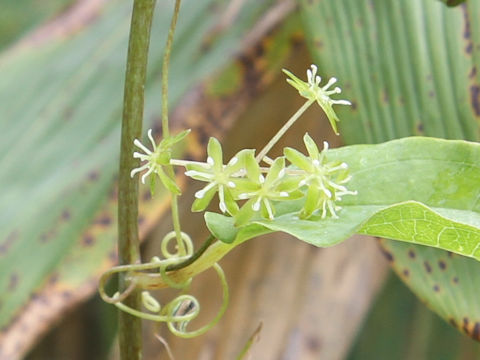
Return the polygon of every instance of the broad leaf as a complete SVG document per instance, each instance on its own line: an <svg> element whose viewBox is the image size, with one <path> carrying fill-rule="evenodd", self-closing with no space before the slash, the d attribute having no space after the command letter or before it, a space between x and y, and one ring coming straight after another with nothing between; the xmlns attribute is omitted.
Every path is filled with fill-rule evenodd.
<svg viewBox="0 0 480 360"><path fill-rule="evenodd" d="M329 159L346 162L349 166L352 178L347 187L358 191L358 195L345 197L342 203L343 208L339 213L339 219L329 218L323 219L318 215L306 220L299 219L298 212L301 202L297 201L277 206L281 215L272 220L256 220L253 225L235 228L231 219L219 215L207 214L206 218L209 229L224 242L244 241L256 235L270 231L283 231L311 244L322 247L334 245L357 233L390 238L444 249L480 260L480 162L480 144L461 141L449 141L427 138L413 137L377 145L361 145L340 148L326 153Z"/></svg>
<svg viewBox="0 0 480 360"><path fill-rule="evenodd" d="M467 0L463 6L448 8L439 1L425 0L375 0L371 1L339 0L306 1L302 2L302 13L311 51L322 75L337 77L345 93L344 97L355 103L351 109L339 108L337 113L341 119L339 125L347 143L382 142L390 139L412 135L422 135L479 141L480 94L479 70L480 10L480 0ZM475 294L478 288L478 277L480 266L477 262L460 257L455 261L460 265L450 267L450 278L440 277L435 280L442 289L447 289L442 295L442 300L438 302L439 293L430 286L424 286L425 272L420 266L411 268L411 263L404 255L405 244L384 242L395 260L392 264L401 277L405 269L410 269L408 284L415 293L441 315L457 324L463 324L465 317L468 321L467 332L472 337L475 322L480 324L480 305ZM428 248L409 245L415 252L418 264L426 263L436 264L446 259L446 254ZM453 287L451 278L463 278Z"/></svg>
<svg viewBox="0 0 480 360"><path fill-rule="evenodd" d="M125 62L131 3L112 1L83 29L77 29L66 38L53 38L47 42L15 48L0 59L0 97L3 111L0 120L3 130L0 136L0 215L0 287L2 291L0 297L0 356L8 358L25 351L55 313L92 293L95 287L95 277L115 260L114 243L116 237L115 192L112 188L113 178L118 166L119 130ZM212 11L212 1L192 2L183 7L177 34L178 44L173 51L170 92L174 104L186 90L225 64L238 47L240 39L258 19L271 2L250 1L241 8L233 25L212 34L221 6ZM152 33L153 38L150 53L145 128L150 127L160 117L160 76L161 58L173 2L163 1L158 3ZM148 196L149 188L141 188L140 220L142 236L150 228L165 208L164 196L159 193L154 201Z"/></svg>

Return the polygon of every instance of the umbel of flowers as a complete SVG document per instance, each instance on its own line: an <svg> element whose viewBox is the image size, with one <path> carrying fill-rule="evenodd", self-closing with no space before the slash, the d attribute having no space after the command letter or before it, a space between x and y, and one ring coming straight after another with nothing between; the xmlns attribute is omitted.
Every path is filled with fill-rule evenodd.
<svg viewBox="0 0 480 360"><path fill-rule="evenodd" d="M308 218L317 212L324 218L329 215L334 218L338 217L337 213L341 208L339 203L344 195L356 195L355 191L348 190L345 185L351 178L348 174L348 164L335 161L328 161L328 143L324 141L324 149L320 152L312 138L306 133L303 140L307 151L307 156L292 148L284 148L284 155L273 160L267 157L256 159L254 150L248 149L241 150L225 164L221 144L216 138L210 138L207 149L207 158L205 162L196 162L171 159L171 147L187 135L187 130L174 137L162 140L157 147L149 129L148 135L154 150L147 149L137 138L134 143L145 153L134 152L134 157L146 162L131 172L132 177L139 172L147 170L141 179L144 183L146 176L156 173L165 187L175 194L179 194L179 189L171 178L167 176L161 166L174 165L186 167L185 175L207 184L195 194L195 199L192 206L192 211L204 211L218 193L218 206L221 212L235 218L235 225L240 226L247 224L252 218L259 217L274 219L276 211L275 204L280 201L292 200L304 197L305 201L298 216ZM293 86L311 103L315 102L320 105L327 115L335 132L338 118L331 106L335 104L350 105L347 100L333 100L329 97L342 91L338 88L328 90L337 80L332 77L325 86L320 87L321 78L316 74L317 68L313 64L307 72L307 82L301 80L289 72L284 70L290 78L286 81ZM268 163L268 167L259 166L262 160ZM287 161L291 164L287 168Z"/></svg>
<svg viewBox="0 0 480 360"><path fill-rule="evenodd" d="M228 304L229 293L225 276L216 259L227 249L233 248L237 244L219 244L212 234L195 253L191 238L181 230L176 199L181 192L175 181L173 166L182 166L185 170L185 175L203 184L202 188L196 192L191 211L204 211L217 198L220 212L233 218L236 227L242 227L260 218L275 220L280 202L299 201L298 216L305 220L317 215L316 220L341 216L341 201L343 196L357 194L346 187L351 178L346 163L329 160L328 145L325 141L321 152L311 137L306 133L303 140L307 153L286 147L282 155L273 160L267 156L268 152L309 106L316 103L324 110L336 134L338 118L333 109L333 105L350 105L347 100L335 100L329 97L342 91L338 88L330 89L337 79L331 78L325 86L320 86L321 79L317 74L317 67L313 65L307 72L307 81L301 80L284 69L289 78L287 82L297 89L307 101L283 126L258 154L252 149L244 149L225 162L221 143L216 139L210 137L207 148L207 157L205 162L172 159L173 147L188 135L189 129L174 136L168 135L157 144L150 129L147 133L151 148L134 139L134 145L140 149L132 154L143 163L131 171L131 177L144 171L141 179L144 184L149 175L152 194L157 178L172 195L172 219L174 230L165 235L161 243L162 258L154 257L149 263L133 264L112 268L103 275L100 281L100 294L104 300L137 317L166 323L171 332L181 337L192 337L200 335L212 327L222 316ZM195 318L200 310L198 300L187 294L192 277L180 281L170 275L174 271L189 266L191 272L201 254L206 254L200 267L207 263L217 272L222 286L223 302L217 316L208 324L194 331L187 331L188 323ZM104 287L108 278L114 274L125 271L130 273L131 279L129 288L121 294L117 292L110 298L106 293ZM173 288L182 289L182 294L163 306L147 291L158 286L158 281ZM123 300L136 288L142 289L142 303L147 312L124 305ZM169 241L177 240L176 253L169 252Z"/></svg>

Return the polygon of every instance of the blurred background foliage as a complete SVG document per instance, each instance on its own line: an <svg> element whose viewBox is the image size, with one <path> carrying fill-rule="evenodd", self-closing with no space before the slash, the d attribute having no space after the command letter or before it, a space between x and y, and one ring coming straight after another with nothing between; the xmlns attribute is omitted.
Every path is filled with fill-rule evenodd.
<svg viewBox="0 0 480 360"><path fill-rule="evenodd" d="M57 14L70 5L74 1L62 0L49 0L45 1L27 0L3 0L1 5L3 10L0 13L0 49L3 49L16 40L45 21L52 18Z"/></svg>
<svg viewBox="0 0 480 360"><path fill-rule="evenodd" d="M96 9L82 26L60 38L46 36L46 42L24 42L23 48L14 44L43 21L54 19L74 2L55 0L5 0L0 13L0 77L0 101L7 110L0 118L4 131L0 145L4 150L17 149L22 166L19 171L5 155L0 156L0 182L4 185L0 202L0 267L2 271L0 358L10 359L23 354L43 338L27 359L77 359L114 357L115 312L96 297L73 310L78 303L95 294L95 277L113 262L112 245L115 229L114 178L121 90L130 4L78 1ZM302 76L312 57L324 74L337 76L347 97L355 102L353 109L340 112L345 143L378 142L400 136L421 135L478 140L480 132L474 92L478 87L479 27L472 19L480 18L480 1L472 0L465 6L449 9L434 0L380 0L362 3L355 0L301 1L299 12L294 10L294 1L210 1L190 3L185 0L172 68L172 103L176 105L175 128L192 127L193 138L182 151L193 158L203 158L202 145L210 135L222 137L232 153L240 147L260 146L282 119L300 103L279 75L281 67L288 66ZM354 240L337 248L315 252L308 246L280 236L250 242L224 259L234 298L225 319L211 333L194 340L175 340L162 330L178 359L233 359L261 319L265 327L252 350L254 359L473 359L480 356L480 346L426 309L395 275L385 280L385 265L372 239ZM434 290L422 264L446 258L443 253L414 249L423 260L409 269L410 281L403 276L411 248L383 241L382 246L396 272L431 307L445 317L453 316L458 328L474 337L480 304L476 295L478 264L460 258L448 259L452 277L435 279L449 290L440 296ZM171 2L159 1L149 78L146 127L159 123L159 62ZM162 193L153 202L142 187L142 236L158 225L151 239L169 230ZM12 218L10 201L21 200L19 219L26 206L37 207L35 226L23 242L4 228ZM293 146L307 129L320 142L329 130L319 111L311 113L283 144ZM13 195L22 186L56 187L55 205L47 201L34 203ZM206 275L196 287L208 318L218 306L209 295L217 288L214 279ZM59 219L74 220L76 213L63 211L72 203L87 201L85 193L91 198L82 210L81 220L68 232L56 231ZM146 324L146 358L167 358L163 348L152 336ZM38 167L22 165L38 153L50 172L62 171L59 178L43 174ZM47 236L51 245L68 242L53 251L35 250L32 239ZM193 216L186 226L197 234L202 218ZM74 95L54 102L47 98L74 89ZM155 255L155 241L145 243L145 256ZM72 166L83 181L73 181L68 174ZM283 263L293 253L299 265ZM72 198L57 189L78 190ZM66 117L83 126L62 125ZM448 281L458 275L461 288ZM18 286L30 275L30 286ZM111 77L98 77L109 67ZM75 156L60 155L72 148ZM74 140L85 148L75 150ZM107 165L107 171L98 171L99 165ZM461 296L468 296L469 301L459 303ZM88 72L80 64L88 60ZM17 257L11 256L18 242ZM25 179L15 184L15 175ZM60 325L43 337L61 319ZM36 261L40 253L47 258Z"/></svg>

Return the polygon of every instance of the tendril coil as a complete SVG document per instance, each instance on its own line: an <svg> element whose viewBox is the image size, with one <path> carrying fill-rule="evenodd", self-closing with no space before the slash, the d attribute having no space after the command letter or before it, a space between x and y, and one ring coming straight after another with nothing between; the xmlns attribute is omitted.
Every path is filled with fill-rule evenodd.
<svg viewBox="0 0 480 360"><path fill-rule="evenodd" d="M162 307L158 300L147 290L143 290L141 294L142 304L146 311L132 308L122 302L136 289L140 287L135 278L134 272L158 271L162 279L169 287L187 292L192 281L192 277L180 283L172 279L167 272L167 267L183 262L192 256L194 252L193 242L188 234L181 232L181 239L186 250L186 256L180 256L177 247L175 253L169 250L170 241L176 238L176 234L173 230L165 235L161 242L160 250L162 258L155 256L148 263L125 265L111 268L101 276L99 284L99 293L103 300L114 305L121 310L143 319L158 322L165 322L172 333L177 336L185 338L191 338L203 334L215 325L223 315L228 305L229 299L229 288L223 270L217 262L212 267L219 277L222 289L222 304L215 318L205 325L196 330L188 331L186 326L200 314L200 302L192 295L183 293L172 300ZM111 297L105 292L105 285L111 276L121 272L127 272L129 285L123 293L117 292Z"/></svg>

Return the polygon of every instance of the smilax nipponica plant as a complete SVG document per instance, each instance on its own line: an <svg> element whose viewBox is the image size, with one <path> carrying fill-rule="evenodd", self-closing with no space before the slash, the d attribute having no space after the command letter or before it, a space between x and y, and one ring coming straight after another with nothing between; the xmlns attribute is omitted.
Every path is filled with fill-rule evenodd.
<svg viewBox="0 0 480 360"><path fill-rule="evenodd" d="M306 70L306 81L284 69L288 82L306 101L285 123L262 149L241 149L230 159L225 158L220 140L212 137L207 144L205 162L179 159L174 148L187 139L190 129L171 135L168 120L168 67L174 32L181 0L175 0L175 7L164 55L162 74L162 138L155 138L152 129L146 132L147 141L142 143L143 94L145 82L150 25L154 0L134 0L130 44L136 44L129 49L122 128L119 185L119 265L109 270L101 277L99 289L102 298L119 309L119 342L122 353L130 353L125 358L139 358L141 319L164 323L173 334L187 338L203 334L218 322L228 305L229 293L226 277L218 261L235 247L256 236L270 232L282 231L308 243L321 247L331 246L358 233L436 247L480 260L480 233L478 200L480 147L473 143L421 138L408 138L382 144L350 146L331 150L325 141L320 148L308 133L304 135L302 148L284 148L282 155L274 159L269 156L270 150L311 105L316 103L325 113L333 130L338 135L336 107L351 105L349 101L337 98L342 89L334 86L336 77L323 82L315 65ZM138 182L148 181L153 196L158 185L170 196L172 227L159 242L161 252L146 262L140 260L138 234ZM216 316L206 325L192 330L191 322L200 312L200 303L190 292L190 286L195 276L208 269L214 269L220 280L223 301ZM196 249L191 235L182 230L177 198L183 194L175 174L182 174L198 183L199 189L192 198L192 212L203 212L209 237ZM170 287L179 291L178 296L161 304L151 291ZM113 274L119 277L118 291L111 296L106 293L105 284ZM451 178L458 180L454 187L449 183Z"/></svg>
<svg viewBox="0 0 480 360"><path fill-rule="evenodd" d="M305 134L303 141L307 153L291 148L285 148L283 156L272 159L267 155L268 151L294 122L290 118L275 136L256 157L254 149L242 149L229 160L225 162L221 143L212 136L207 145L207 157L205 162L190 161L172 158L172 149L175 144L183 140L188 134L189 130L182 131L177 135L162 139L158 143L154 140L151 128L147 133L150 145L145 145L138 139L134 139L134 145L142 152L136 151L131 155L142 163L130 171L131 178L143 172L140 180L144 183L149 176L153 185L156 176L165 188L174 195L180 195L180 189L168 168L175 166L183 167L185 175L204 184L202 188L195 193L191 211L205 211L215 198L219 212L234 219L235 226L239 228L246 226L254 220L260 218L274 221L276 214L276 207L279 203L303 199L303 205L298 212L298 218L308 219L317 213L323 220L328 217L337 218L341 215L341 202L343 196L356 195L356 191L347 188L349 180L348 165L343 162L328 160L328 143L324 142L321 152L309 134ZM224 288L224 302L220 311L215 320L198 330L187 332L187 324L198 314L199 308L198 300L189 295L181 295L163 308L147 290L143 290L142 301L147 313L127 307L119 300L123 296L118 293L107 299L121 309L141 318L166 322L171 331L180 336L189 337L198 335L209 329L222 315L227 305L228 291L224 275L219 265L214 262L213 267L218 273ZM179 282L169 277L169 270L180 266L194 256L192 239L180 230L180 240L187 253L183 254L178 253L172 254L167 251L168 243L173 240L178 229L174 229L162 241L163 260L155 257L150 263L139 265L131 265L128 269L136 271L158 269L159 279L168 286L185 290L191 282L190 278ZM326 112L334 130L338 119L332 108L332 104L349 105L345 100L332 100L329 96L340 92L339 88L327 91L332 82L320 88L320 78L316 75L316 68L313 64L307 73L308 81L304 82L288 72L289 81L308 101L292 118L296 120L312 103L317 102ZM151 275L148 283L143 284L144 288L154 287ZM145 279L137 278L136 286L140 286ZM188 313L180 313L179 308L189 308ZM114 268L107 275L119 270ZM214 239L209 238L207 245Z"/></svg>
<svg viewBox="0 0 480 360"><path fill-rule="evenodd" d="M336 160L329 161L328 145L325 141L321 152L310 136L306 133L303 139L306 152L286 147L282 155L274 159L267 156L272 147L312 104L317 103L326 114L335 133L338 133L336 124L339 120L333 109L333 105L351 105L347 100L336 100L331 97L341 92L339 87L329 89L337 81L333 77L323 87L315 65L307 70L307 80L303 81L288 71L284 70L288 77L287 82L295 88L307 101L285 124L258 154L255 149L241 149L231 159L225 160L219 140L213 137L209 139L206 151L207 155L205 163L172 158L173 148L188 136L190 130L185 130L175 135L170 135L168 120L168 67L170 52L180 1L177 0L164 59L162 125L163 139L155 140L151 129L147 131L148 143L143 143L137 137L133 141L134 151L129 155L137 160L137 166L128 170L131 178L139 175L143 184L148 178L153 196L157 180L171 195L171 204L173 228L161 241L161 256L157 256L145 263L120 265L109 270L101 277L99 290L103 299L129 314L139 318L166 323L171 332L182 337L192 337L200 335L212 327L222 316L228 304L229 293L224 273L216 261L236 246L235 242L228 244L211 234L196 252L191 237L182 231L177 202L181 190L176 182L174 167L182 168L186 176L203 184L201 189L196 192L192 204L192 212L202 212L213 205L221 215L232 219L234 228L241 229L259 219L275 221L280 203L300 202L301 206L297 212L298 219L309 220L312 216L335 219L341 216L341 197L357 195L356 191L347 187L350 180L347 164ZM194 275L209 268L217 271L223 291L223 303L216 317L208 324L196 330L189 330L188 325L200 312L199 300L187 293ZM182 294L162 306L149 290L165 287L180 289ZM106 282L113 274L120 274L128 286L111 296L107 295L104 288ZM141 291L138 305L132 307L126 300L135 291ZM169 251L171 241L175 241L174 252Z"/></svg>

